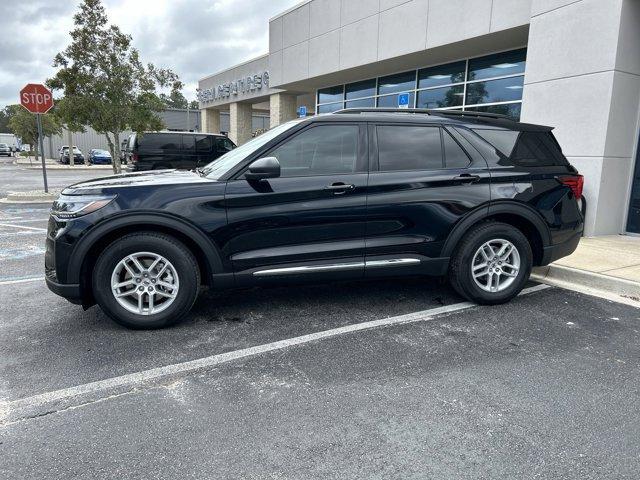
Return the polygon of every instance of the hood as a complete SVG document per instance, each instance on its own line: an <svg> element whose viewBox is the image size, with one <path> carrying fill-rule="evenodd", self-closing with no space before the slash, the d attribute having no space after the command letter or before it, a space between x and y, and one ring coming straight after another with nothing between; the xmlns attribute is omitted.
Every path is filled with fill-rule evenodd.
<svg viewBox="0 0 640 480"><path fill-rule="evenodd" d="M211 183L212 180L202 177L196 173L189 171L167 170L155 170L157 171L129 173L116 175L82 182L66 187L61 193L65 195L94 195L104 193L116 193L121 189L125 188L179 185L201 183Z"/></svg>

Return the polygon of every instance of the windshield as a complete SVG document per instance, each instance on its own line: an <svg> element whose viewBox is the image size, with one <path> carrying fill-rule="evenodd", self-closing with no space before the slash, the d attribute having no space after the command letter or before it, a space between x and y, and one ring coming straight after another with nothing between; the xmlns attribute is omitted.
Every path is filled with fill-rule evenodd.
<svg viewBox="0 0 640 480"><path fill-rule="evenodd" d="M202 170L202 174L213 180L217 180L251 154L260 148L272 139L282 133L298 124L302 120L295 120L280 125L269 130L263 134L240 146L232 150L205 166Z"/></svg>

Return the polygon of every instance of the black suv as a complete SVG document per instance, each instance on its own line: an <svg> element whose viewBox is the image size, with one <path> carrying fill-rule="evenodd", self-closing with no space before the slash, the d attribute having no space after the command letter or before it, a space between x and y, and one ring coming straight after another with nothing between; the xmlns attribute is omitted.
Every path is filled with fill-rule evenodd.
<svg viewBox="0 0 640 480"><path fill-rule="evenodd" d="M125 161L130 165L129 171L138 171L164 169L185 169L189 170L203 167L236 147L234 143L224 135L218 134L179 132L146 132L142 134L130 134L126 147Z"/></svg>
<svg viewBox="0 0 640 480"><path fill-rule="evenodd" d="M133 328L156 328L182 320L192 306L202 283L218 289L283 282L320 281L396 275L447 275L455 289L466 298L485 305L510 301L524 286L533 265L543 265L575 251L584 225L579 203L583 179L567 161L549 127L520 123L491 114L414 110L392 111L350 110L293 121L274 128L197 171L169 171L126 174L80 183L66 188L53 205L49 222L46 255L46 282L52 291L86 307L97 302L114 321Z"/></svg>

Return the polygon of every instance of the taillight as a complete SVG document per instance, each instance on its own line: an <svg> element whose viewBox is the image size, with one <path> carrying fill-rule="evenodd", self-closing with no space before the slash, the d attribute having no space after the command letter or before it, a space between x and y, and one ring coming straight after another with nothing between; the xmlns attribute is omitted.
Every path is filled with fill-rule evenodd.
<svg viewBox="0 0 640 480"><path fill-rule="evenodd" d="M132 156L132 162L137 163L138 161L138 155L137 153L133 153Z"/></svg>
<svg viewBox="0 0 640 480"><path fill-rule="evenodd" d="M583 175L574 175L568 176L558 177L558 180L564 185L569 187L572 191L574 195L577 200L581 199L583 191L584 181Z"/></svg>

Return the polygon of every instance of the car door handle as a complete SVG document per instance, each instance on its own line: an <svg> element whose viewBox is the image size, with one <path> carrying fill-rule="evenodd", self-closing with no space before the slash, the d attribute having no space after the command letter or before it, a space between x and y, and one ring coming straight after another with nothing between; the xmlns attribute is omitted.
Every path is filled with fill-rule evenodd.
<svg viewBox="0 0 640 480"><path fill-rule="evenodd" d="M326 190L330 191L336 195L338 195L343 194L356 188L354 184L346 184L341 182L337 182L332 184L325 187L324 186L324 190Z"/></svg>
<svg viewBox="0 0 640 480"><path fill-rule="evenodd" d="M462 174L453 178L453 181L465 183L474 183L479 181L481 177L478 175L466 174Z"/></svg>

